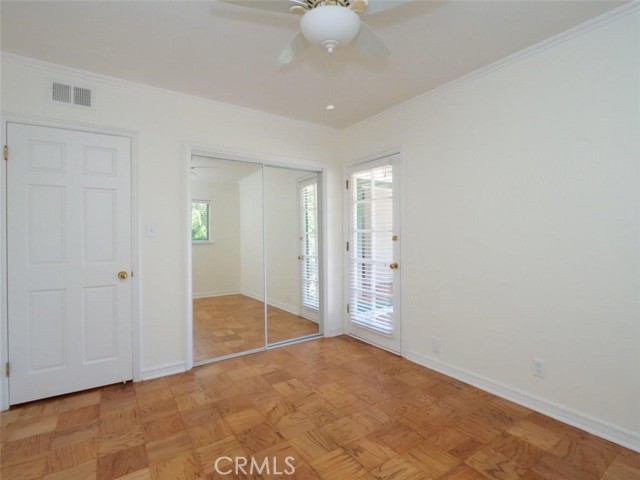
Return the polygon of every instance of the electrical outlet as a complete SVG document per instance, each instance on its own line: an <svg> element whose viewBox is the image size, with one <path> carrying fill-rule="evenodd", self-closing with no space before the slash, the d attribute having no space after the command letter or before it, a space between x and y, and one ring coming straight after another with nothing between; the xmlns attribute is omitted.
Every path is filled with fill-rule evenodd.
<svg viewBox="0 0 640 480"><path fill-rule="evenodd" d="M537 376L543 378L545 377L545 368L544 361L539 359L533 359L532 362L532 372L534 376Z"/></svg>
<svg viewBox="0 0 640 480"><path fill-rule="evenodd" d="M432 351L435 353L441 353L441 341L440 339L436 337L432 337Z"/></svg>

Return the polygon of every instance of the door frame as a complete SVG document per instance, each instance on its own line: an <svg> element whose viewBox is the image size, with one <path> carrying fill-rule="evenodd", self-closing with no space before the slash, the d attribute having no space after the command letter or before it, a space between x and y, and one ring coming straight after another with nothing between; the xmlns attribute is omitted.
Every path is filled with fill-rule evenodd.
<svg viewBox="0 0 640 480"><path fill-rule="evenodd" d="M374 344L361 337L353 335L350 331L349 316L347 309L350 296L349 273L350 263L349 254L346 249L346 244L349 240L350 227L349 223L350 215L350 193L345 184L349 178L349 170L354 167L398 154L397 167L399 174L394 180L395 187L398 191L398 196L394 190L394 199L397 199L398 204L395 210L399 211L400 233L400 243L398 247L400 254L398 274L398 283L401 289L404 276L402 265L402 244L404 237L405 226L404 215L404 188L402 188L402 182L404 178L404 167L402 146L393 148L376 153L345 163L343 167L343 180L342 184L343 194L343 240L342 244L343 254L343 295L344 303L341 310L343 314L343 327L346 334L363 342L371 344L377 347L405 357L406 350L405 331L402 313L404 309L405 297L400 289L400 305L394 306L394 315L397 317L400 341L400 351L396 352L389 350L382 346Z"/></svg>
<svg viewBox="0 0 640 480"><path fill-rule="evenodd" d="M219 146L185 143L183 149L183 156L184 168L183 172L184 192L184 212L185 252L187 261L185 289L186 355L186 371L190 370L194 367L193 332L193 300L192 267L191 210L191 159L193 155L206 156L226 160L255 163L267 167L279 167L297 169L320 174L320 187L318 191L321 208L320 263L320 283L322 287L320 297L320 327L318 336L327 337L329 330L326 326L328 316L327 289L327 273L328 261L326 253L327 239L327 216L326 195L327 191L326 170L322 163L277 155L242 150ZM202 365L261 351L306 341L317 337L316 335L270 345L266 344L266 332L267 326L265 322L265 346L260 348L229 355L197 363ZM263 292L267 292L266 261L263 261ZM263 252L265 239L263 234ZM266 297L265 299L265 316L266 312Z"/></svg>
<svg viewBox="0 0 640 480"><path fill-rule="evenodd" d="M132 262L131 266L132 296L132 357L133 381L137 382L142 380L141 369L141 280L140 269L139 190L138 133L134 131L114 128L78 122L67 122L56 119L10 113L2 113L0 117L2 146L7 144L8 123L14 123L42 127L62 129L91 133L124 137L131 141L131 232ZM2 368L0 374L0 411L8 410L9 406L9 379L4 372L4 366L8 361L8 309L7 228L8 207L7 202L7 162L2 159L0 170L0 184L3 188L3 193L0 197L0 235L2 239L0 251L0 364Z"/></svg>

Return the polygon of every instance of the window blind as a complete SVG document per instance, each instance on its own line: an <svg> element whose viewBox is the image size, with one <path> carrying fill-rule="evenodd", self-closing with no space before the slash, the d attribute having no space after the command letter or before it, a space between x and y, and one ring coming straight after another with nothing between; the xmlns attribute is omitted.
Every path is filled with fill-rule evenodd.
<svg viewBox="0 0 640 480"><path fill-rule="evenodd" d="M302 183L299 189L299 196L301 220L301 264L302 306L314 310L319 310L319 276L318 253L318 235L317 182L313 181L309 183Z"/></svg>
<svg viewBox="0 0 640 480"><path fill-rule="evenodd" d="M353 173L349 181L352 213L351 218L351 233L349 255L350 271L349 275L350 289L349 311L350 321L356 324L388 335L393 332L393 271L388 267L393 261L393 182L392 165L384 165Z"/></svg>

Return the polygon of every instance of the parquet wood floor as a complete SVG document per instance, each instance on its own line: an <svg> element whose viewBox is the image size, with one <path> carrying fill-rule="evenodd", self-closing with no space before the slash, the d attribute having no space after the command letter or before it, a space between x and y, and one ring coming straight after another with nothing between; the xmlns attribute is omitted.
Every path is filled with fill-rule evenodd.
<svg viewBox="0 0 640 480"><path fill-rule="evenodd" d="M195 368L190 372L141 383L112 386L18 406L1 414L1 480L60 479L89 479L108 480L261 478L347 480L425 480L429 479L468 480L482 479L521 480L623 480L640 479L640 454L633 452L345 336L307 342ZM250 456L258 461L275 456L282 471L286 456L294 457L295 475L219 475L214 472L217 457ZM218 467L224 468L230 463L225 459Z"/></svg>
<svg viewBox="0 0 640 480"><path fill-rule="evenodd" d="M238 294L196 299L193 302L194 361L198 362L231 354L265 347L264 303L246 296ZM268 306L268 340L270 344L318 333L319 329L318 324L301 317L272 306Z"/></svg>

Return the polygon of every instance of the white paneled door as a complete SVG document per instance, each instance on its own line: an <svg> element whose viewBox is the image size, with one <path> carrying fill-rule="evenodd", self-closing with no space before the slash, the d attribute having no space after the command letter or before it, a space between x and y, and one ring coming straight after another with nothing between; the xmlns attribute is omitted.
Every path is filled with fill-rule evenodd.
<svg viewBox="0 0 640 480"><path fill-rule="evenodd" d="M7 163L8 279L8 312L10 377L9 382L10 403L15 404L132 379L132 290L130 272L132 259L131 228L131 140L124 137L13 123L6 125L10 157Z"/></svg>
<svg viewBox="0 0 640 480"><path fill-rule="evenodd" d="M400 331L399 298L400 238L398 188L399 184L397 166L399 154L354 166L348 170L347 197L349 229L348 248L348 329L350 334L394 352L400 353Z"/></svg>

